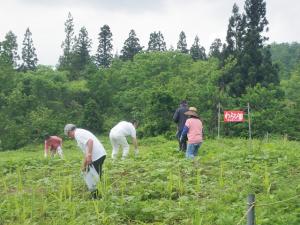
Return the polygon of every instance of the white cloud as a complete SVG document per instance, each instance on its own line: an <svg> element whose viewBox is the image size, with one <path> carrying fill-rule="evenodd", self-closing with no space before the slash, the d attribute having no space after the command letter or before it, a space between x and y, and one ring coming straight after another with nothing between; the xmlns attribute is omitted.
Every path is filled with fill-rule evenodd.
<svg viewBox="0 0 300 225"><path fill-rule="evenodd" d="M165 0L151 0L153 1L141 0L50 0L52 1L46 0L15 0L20 4L38 5L50 7L54 8L63 7L77 6L82 8L91 8L101 10L118 11L122 11L138 13L155 10L160 10L164 8Z"/></svg>

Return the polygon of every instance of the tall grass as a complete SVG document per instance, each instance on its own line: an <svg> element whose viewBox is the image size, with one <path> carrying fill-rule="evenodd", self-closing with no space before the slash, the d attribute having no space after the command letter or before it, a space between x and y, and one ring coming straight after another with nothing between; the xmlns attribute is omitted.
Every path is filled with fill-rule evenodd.
<svg viewBox="0 0 300 225"><path fill-rule="evenodd" d="M256 193L257 204L261 204L279 201L299 194L300 172L299 160L300 156L300 143L281 139L253 140L253 151L249 151L247 139L235 139L206 140L201 147L205 154L201 152L195 162L186 159L182 153L175 151L178 142L160 137L140 140L140 155L136 159L131 154L127 160L112 162L110 158L110 147L108 140L104 139L105 146L108 151L108 156L104 164L104 172L101 181L97 187L102 198L92 199L83 181L79 171L82 155L73 142L65 142L65 160L57 158L47 159L42 158L42 151L40 145L34 149L0 153L0 224L52 224L105 224L109 225L130 224L166 224L201 225L214 224L221 225L236 224L245 212L247 194ZM262 225L277 224L298 225L298 199L293 199L283 204L275 204L256 210L257 221Z"/></svg>

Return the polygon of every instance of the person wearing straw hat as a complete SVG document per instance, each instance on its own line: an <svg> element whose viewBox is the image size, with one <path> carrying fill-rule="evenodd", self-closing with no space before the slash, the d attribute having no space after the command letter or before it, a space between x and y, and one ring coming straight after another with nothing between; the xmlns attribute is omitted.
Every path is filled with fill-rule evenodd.
<svg viewBox="0 0 300 225"><path fill-rule="evenodd" d="M89 131L84 129L78 128L73 124L67 124L64 129L64 133L70 138L76 140L79 147L82 151L84 155L84 158L82 166L82 170L86 170L87 167L92 164L101 178L102 172L102 166L106 157L106 152L103 146L96 136Z"/></svg>
<svg viewBox="0 0 300 225"><path fill-rule="evenodd" d="M191 159L193 159L198 153L198 151L203 141L203 126L199 116L197 113L197 109L194 107L189 107L189 110L184 114L188 116L188 119L187 119L181 135L182 139L186 134L188 138L187 150L186 153L186 158Z"/></svg>

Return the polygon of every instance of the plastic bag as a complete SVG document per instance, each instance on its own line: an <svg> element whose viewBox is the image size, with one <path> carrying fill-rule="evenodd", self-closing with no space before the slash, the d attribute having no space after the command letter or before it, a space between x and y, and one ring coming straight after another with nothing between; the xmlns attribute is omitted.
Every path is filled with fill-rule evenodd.
<svg viewBox="0 0 300 225"><path fill-rule="evenodd" d="M87 186L89 191L93 191L97 189L97 184L99 181L100 180L99 175L93 165L92 164L88 166L86 170L82 172L82 175L85 182Z"/></svg>

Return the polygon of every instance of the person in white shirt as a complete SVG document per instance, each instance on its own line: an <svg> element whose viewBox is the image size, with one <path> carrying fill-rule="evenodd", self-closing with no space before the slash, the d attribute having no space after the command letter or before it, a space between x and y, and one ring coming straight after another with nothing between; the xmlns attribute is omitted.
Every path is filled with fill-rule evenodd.
<svg viewBox="0 0 300 225"><path fill-rule="evenodd" d="M138 153L138 147L136 133L136 129L138 125L138 124L135 120L133 123L125 121L121 121L111 129L109 136L112 147L112 159L116 159L120 145L123 149L122 159L126 158L129 152L129 145L126 138L127 136L131 136L133 144L135 148L135 155L139 154Z"/></svg>
<svg viewBox="0 0 300 225"><path fill-rule="evenodd" d="M64 129L64 133L69 137L76 140L79 147L82 151L84 155L84 159L82 165L82 170L85 170L88 166L88 165L92 164L98 173L101 179L102 171L102 166L106 157L106 152L103 146L96 136L91 133L90 131L83 129L78 128L73 124L67 124Z"/></svg>

